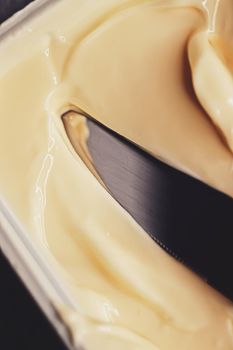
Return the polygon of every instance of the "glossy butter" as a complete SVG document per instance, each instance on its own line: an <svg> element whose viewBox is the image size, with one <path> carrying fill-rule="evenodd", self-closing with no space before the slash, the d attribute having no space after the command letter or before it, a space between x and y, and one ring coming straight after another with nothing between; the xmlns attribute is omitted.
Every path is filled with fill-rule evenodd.
<svg viewBox="0 0 233 350"><path fill-rule="evenodd" d="M58 2L51 10L30 22L15 35L0 45L0 157L1 161L0 190L41 250L45 250L65 286L72 294L77 306L74 311L58 305L62 316L70 326L75 342L87 349L127 350L132 349L175 350L233 350L233 308L231 303L209 287L200 279L161 250L121 207L109 195L85 166L72 148L61 121L61 113L69 109L71 105L80 107L106 124L139 144L155 155L233 196L232 167L231 107L232 89L232 55L233 21L231 17L232 1L188 1L65 0ZM71 131L77 137L80 125L71 121Z"/></svg>

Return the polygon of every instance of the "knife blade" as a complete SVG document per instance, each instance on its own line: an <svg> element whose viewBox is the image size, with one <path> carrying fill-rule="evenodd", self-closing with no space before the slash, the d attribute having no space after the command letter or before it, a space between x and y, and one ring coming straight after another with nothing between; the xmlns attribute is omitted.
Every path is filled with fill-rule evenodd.
<svg viewBox="0 0 233 350"><path fill-rule="evenodd" d="M128 212L153 240L172 256L194 271L208 283L233 301L233 281L232 277L233 257L233 199L196 179L166 164L148 153L137 145L103 125L84 112L79 110L79 115L85 118L89 132L86 138L86 158L81 156L88 167L122 207ZM68 135L73 146L77 150L77 139L72 138L67 117L69 113L63 115L63 121Z"/></svg>

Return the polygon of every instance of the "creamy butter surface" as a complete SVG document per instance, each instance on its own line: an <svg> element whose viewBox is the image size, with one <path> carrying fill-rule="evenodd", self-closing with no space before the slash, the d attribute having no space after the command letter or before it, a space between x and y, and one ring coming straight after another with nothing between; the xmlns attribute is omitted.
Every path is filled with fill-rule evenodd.
<svg viewBox="0 0 233 350"><path fill-rule="evenodd" d="M232 151L233 147L233 36L232 1L157 0L60 0L45 13L30 21L13 36L3 41L0 46L0 163L0 191L40 249L50 256L54 269L74 298L77 309L71 310L61 306L59 311L71 328L75 343L85 349L134 350L229 350L233 349L233 305L208 286L200 279L161 250L122 208L110 196L86 167L70 144L60 114L72 107L79 107L165 161L199 178L233 197ZM79 136L79 124L71 120L70 131Z"/></svg>

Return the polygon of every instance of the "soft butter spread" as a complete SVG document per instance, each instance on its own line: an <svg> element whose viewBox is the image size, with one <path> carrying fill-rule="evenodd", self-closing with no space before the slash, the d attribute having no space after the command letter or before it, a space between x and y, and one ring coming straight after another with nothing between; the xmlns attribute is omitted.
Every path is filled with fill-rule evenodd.
<svg viewBox="0 0 233 350"><path fill-rule="evenodd" d="M105 124L138 144L154 155L233 197L233 0L61 0L54 3L47 11L28 21L13 35L2 41L0 48L0 163L0 191L40 249L50 256L54 269L60 274L63 285L71 292L76 304L75 310L61 308L61 314L71 328L75 343L89 350L107 349L112 350L233 350L233 308L232 304L162 250L111 197L86 167L72 147L63 126L60 114L72 107L79 107ZM70 119L70 132L78 135L79 124Z"/></svg>

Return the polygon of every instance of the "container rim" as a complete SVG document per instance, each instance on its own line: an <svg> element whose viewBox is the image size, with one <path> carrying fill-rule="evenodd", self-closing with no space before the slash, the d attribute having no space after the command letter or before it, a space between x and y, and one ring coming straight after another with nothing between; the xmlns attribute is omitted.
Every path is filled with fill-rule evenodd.
<svg viewBox="0 0 233 350"><path fill-rule="evenodd" d="M25 6L22 10L20 10L14 14L9 18L0 24L0 41L4 39L6 37L10 35L20 28L27 20L30 20L38 15L49 7L52 7L53 5L62 0L34 0L34 1Z"/></svg>
<svg viewBox="0 0 233 350"><path fill-rule="evenodd" d="M10 263L25 285L41 308L69 349L77 350L72 341L70 329L60 317L56 308L56 304L60 303L69 307L73 310L76 309L75 304L71 297L62 285L60 279L56 277L49 264L45 264L45 256L36 248L36 243L31 240L29 235L19 221L4 198L0 194L0 250ZM2 23L0 25L0 43L6 39L10 38L17 31L28 21L38 16L38 15L62 0L34 0L34 1Z"/></svg>

